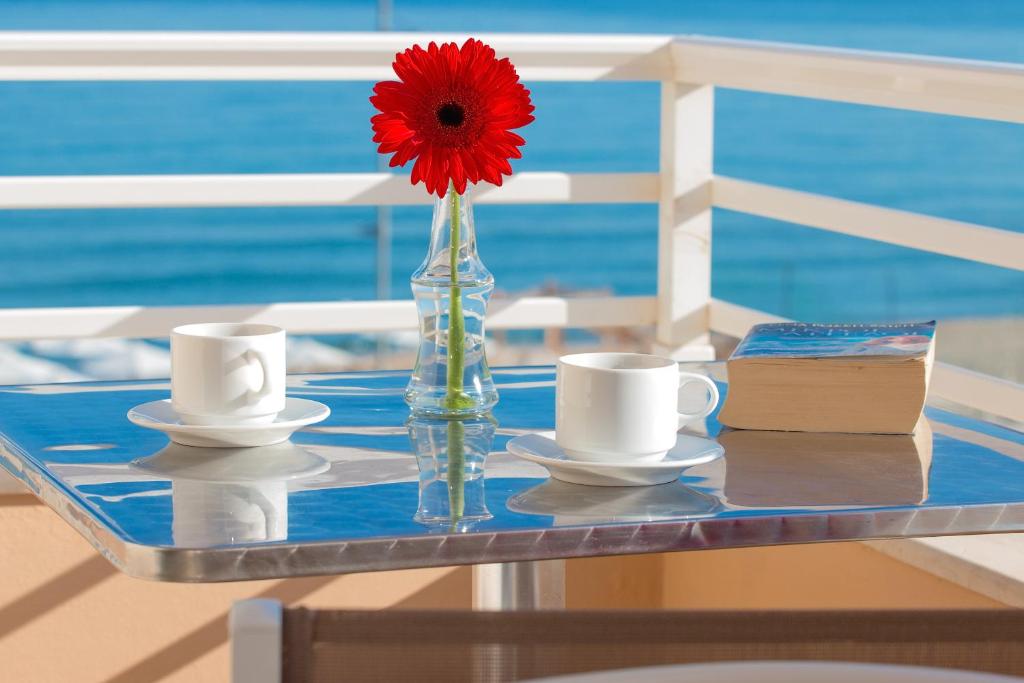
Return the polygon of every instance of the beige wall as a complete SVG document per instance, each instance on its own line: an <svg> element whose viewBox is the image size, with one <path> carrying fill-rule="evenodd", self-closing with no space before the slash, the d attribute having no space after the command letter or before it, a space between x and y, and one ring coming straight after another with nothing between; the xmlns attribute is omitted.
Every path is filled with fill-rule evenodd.
<svg viewBox="0 0 1024 683"><path fill-rule="evenodd" d="M0 680L24 683L105 682L130 683L227 681L228 673L226 614L233 600L259 596L307 606L363 608L467 608L470 603L470 572L466 568L420 570L292 580L200 585L159 584L122 576L53 513L27 496L0 497ZM856 543L575 560L567 568L567 604L571 608L735 607L886 607L993 606L993 601L909 567Z"/></svg>
<svg viewBox="0 0 1024 683"><path fill-rule="evenodd" d="M153 681L222 682L227 680L226 613L233 601L256 596L275 598L289 604L358 608L409 607L470 607L469 569L438 569L275 581L193 585L153 583L122 576L52 511L20 496L12 506L12 498L0 498L0 537L4 546L0 561L0 681L26 683L91 682L146 683Z"/></svg>
<svg viewBox="0 0 1024 683"><path fill-rule="evenodd" d="M678 553L663 556L663 606L668 608L805 609L877 608L881 609L976 608L1005 607L1001 603L898 561L859 543L830 543L824 544Z"/></svg>

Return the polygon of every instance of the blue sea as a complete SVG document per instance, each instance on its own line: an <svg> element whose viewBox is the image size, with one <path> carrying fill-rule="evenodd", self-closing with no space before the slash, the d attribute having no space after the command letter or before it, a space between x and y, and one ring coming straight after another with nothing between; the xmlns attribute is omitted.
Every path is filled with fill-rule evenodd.
<svg viewBox="0 0 1024 683"><path fill-rule="evenodd" d="M0 307L156 304L160 305L375 298L375 211L370 208L263 208L0 212ZM368 128L370 83L4 83L0 84L0 175L250 173L373 171L378 163ZM716 100L716 171L721 174L1014 230L1024 230L1024 126L722 90ZM399 30L657 33L701 34L1006 61L1024 63L1024 2L789 0L519 2L394 0L394 27ZM713 296L794 318L816 321L878 321L1024 314L1024 274L725 211L715 211ZM619 294L652 294L656 278L656 212L654 206L476 207L480 251L502 290L512 294L553 283L566 288L607 288ZM374 30L376 6L368 0L263 0L236 2L213 0L4 0L0 5L2 30ZM658 94L656 83L535 84L536 123L523 131L528 143L516 170L656 171ZM396 209L391 296L408 298L408 278L426 251L430 208Z"/></svg>

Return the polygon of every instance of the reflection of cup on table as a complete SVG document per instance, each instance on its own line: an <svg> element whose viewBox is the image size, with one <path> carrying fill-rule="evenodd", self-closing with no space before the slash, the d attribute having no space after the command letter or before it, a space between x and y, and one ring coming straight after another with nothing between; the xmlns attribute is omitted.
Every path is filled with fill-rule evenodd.
<svg viewBox="0 0 1024 683"><path fill-rule="evenodd" d="M180 480L172 483L173 524L172 531L175 545L181 547L206 547L220 545L286 539L288 530L288 502L287 481L276 481L257 483L218 483Z"/></svg>
<svg viewBox="0 0 1024 683"><path fill-rule="evenodd" d="M676 441L678 431L686 422L708 416L717 405L719 396L714 382L702 375L680 371L677 361L655 356L631 353L585 353L563 356L558 360L556 384L556 442L571 459L591 461L623 461L652 462L661 460ZM680 388L693 383L702 384L707 393L705 407L693 413L678 412Z"/></svg>
<svg viewBox="0 0 1024 683"><path fill-rule="evenodd" d="M200 547L286 539L288 534L288 489L289 483L328 471L330 463L318 455L287 441L269 446L228 448L199 448L170 443L153 455L132 461L134 471L171 482L172 532L175 545L182 547Z"/></svg>
<svg viewBox="0 0 1024 683"><path fill-rule="evenodd" d="M173 408L184 423L197 425L262 424L272 422L285 405L286 358L284 329L270 325L252 324L215 323L186 325L175 328L171 334L171 379Z"/></svg>

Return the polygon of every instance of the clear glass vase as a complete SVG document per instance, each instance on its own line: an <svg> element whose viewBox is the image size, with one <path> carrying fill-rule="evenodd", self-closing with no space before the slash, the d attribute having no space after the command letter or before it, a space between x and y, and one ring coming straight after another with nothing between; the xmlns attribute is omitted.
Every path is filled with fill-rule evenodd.
<svg viewBox="0 0 1024 683"><path fill-rule="evenodd" d="M469 190L460 196L451 187L445 196L435 200L429 251L423 263L411 277L411 287L418 309L420 338L417 359L404 397L415 415L458 417L487 413L497 402L498 396L486 360L484 327L487 304L493 288L493 277L478 257Z"/></svg>
<svg viewBox="0 0 1024 683"><path fill-rule="evenodd" d="M419 472L419 489L418 506L413 520L438 531L455 532L466 531L476 523L492 517L486 506L484 470L485 462L492 446L497 424L490 415L464 419L440 419L413 416L407 423L412 449L416 456Z"/></svg>

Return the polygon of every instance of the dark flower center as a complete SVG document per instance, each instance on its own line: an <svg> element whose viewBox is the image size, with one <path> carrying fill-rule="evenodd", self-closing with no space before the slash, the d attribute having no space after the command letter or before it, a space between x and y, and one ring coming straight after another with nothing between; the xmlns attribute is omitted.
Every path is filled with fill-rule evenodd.
<svg viewBox="0 0 1024 683"><path fill-rule="evenodd" d="M444 127L450 127L452 128L461 126L465 120L465 109L460 105L454 102L450 102L440 106L437 110L436 114L439 124Z"/></svg>

